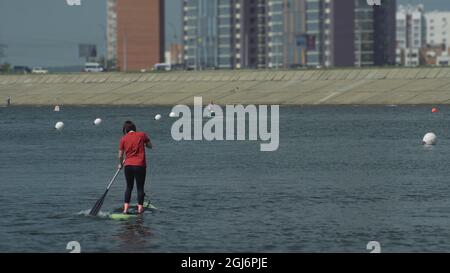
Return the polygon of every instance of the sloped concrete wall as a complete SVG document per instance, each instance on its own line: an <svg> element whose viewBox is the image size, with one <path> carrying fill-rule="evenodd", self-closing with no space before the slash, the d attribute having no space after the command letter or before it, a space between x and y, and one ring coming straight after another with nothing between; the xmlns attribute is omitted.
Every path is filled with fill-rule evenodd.
<svg viewBox="0 0 450 273"><path fill-rule="evenodd" d="M128 74L120 73L28 75L0 75L0 99L11 96L13 105L160 105L193 104L193 96L202 96L205 104L212 100L219 104L270 104L293 105L324 105L355 104L368 105L391 104L450 104L450 68L419 68L415 69L396 68L392 69L361 69L286 71L219 71Z"/></svg>

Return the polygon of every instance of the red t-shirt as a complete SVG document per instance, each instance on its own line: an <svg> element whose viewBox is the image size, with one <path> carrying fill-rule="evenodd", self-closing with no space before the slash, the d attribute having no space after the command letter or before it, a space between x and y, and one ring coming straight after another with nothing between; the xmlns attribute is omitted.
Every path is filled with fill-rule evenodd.
<svg viewBox="0 0 450 273"><path fill-rule="evenodd" d="M127 166L146 166L145 147L144 145L150 141L149 137L145 133L141 132L130 132L121 138L120 142L119 149L124 152L126 158L124 165Z"/></svg>

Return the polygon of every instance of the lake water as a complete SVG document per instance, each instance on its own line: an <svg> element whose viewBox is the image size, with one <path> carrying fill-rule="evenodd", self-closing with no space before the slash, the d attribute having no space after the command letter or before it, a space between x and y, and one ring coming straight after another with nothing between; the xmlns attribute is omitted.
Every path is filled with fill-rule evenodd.
<svg viewBox="0 0 450 273"><path fill-rule="evenodd" d="M79 241L83 252L365 252L368 241L379 241L383 252L446 252L450 250L450 108L442 107L438 114L431 114L431 107L285 107L280 110L280 149L276 152L260 152L260 142L177 142L171 139L170 130L173 121L166 116L171 108L87 108L65 107L57 114L47 107L38 108L22 107L0 108L0 201L2 212L0 219L0 252L68 252L65 247L69 241ZM121 125L127 119L135 120L138 129L150 133L155 149L148 153L149 168L146 189L158 211L146 214L142 219L122 222L110 220L106 217L86 217L86 213L101 195L116 169L118 141L121 136ZM108 195L102 210L102 215L122 206L124 179L122 173ZM423 134L434 131L440 139L437 146L428 149L420 144ZM60 133L53 128L56 121L64 121L66 127ZM100 127L93 126L92 122L97 117L104 119ZM152 119L158 112L165 116L159 122Z"/></svg>

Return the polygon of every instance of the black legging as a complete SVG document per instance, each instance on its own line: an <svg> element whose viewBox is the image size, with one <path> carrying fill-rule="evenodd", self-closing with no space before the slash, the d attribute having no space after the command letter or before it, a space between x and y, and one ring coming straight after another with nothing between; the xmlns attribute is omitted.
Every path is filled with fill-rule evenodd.
<svg viewBox="0 0 450 273"><path fill-rule="evenodd" d="M144 189L146 174L146 167L138 166L126 166L125 169L125 176L127 185L125 193L125 203L130 203L133 188L134 184L134 180L136 180L137 191L138 197L138 204L143 206L144 202L144 195L145 197Z"/></svg>

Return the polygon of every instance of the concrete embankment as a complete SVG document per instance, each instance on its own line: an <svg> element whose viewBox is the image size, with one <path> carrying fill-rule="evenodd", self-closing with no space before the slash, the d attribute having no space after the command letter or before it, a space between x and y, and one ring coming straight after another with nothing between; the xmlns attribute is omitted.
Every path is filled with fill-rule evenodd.
<svg viewBox="0 0 450 273"><path fill-rule="evenodd" d="M392 69L352 69L332 70L258 71L228 71L182 72L129 74L125 73L22 75L0 75L0 99L10 96L13 105L159 105L193 104L193 96L202 96L205 104L212 100L218 104L269 104L292 105L343 105L347 104L378 105L395 104L399 105L430 104L450 104L450 68L417 68L411 69L396 68Z"/></svg>

